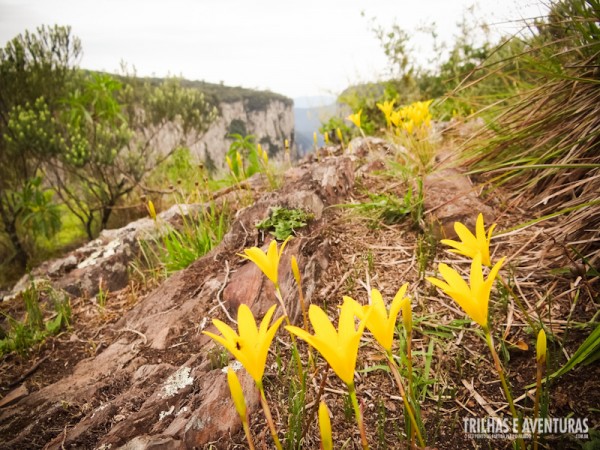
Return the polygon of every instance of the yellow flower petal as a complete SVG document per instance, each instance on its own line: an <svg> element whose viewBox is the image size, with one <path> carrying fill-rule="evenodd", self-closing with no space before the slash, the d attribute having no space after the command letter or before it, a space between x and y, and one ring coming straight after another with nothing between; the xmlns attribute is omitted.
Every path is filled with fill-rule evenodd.
<svg viewBox="0 0 600 450"><path fill-rule="evenodd" d="M464 255L473 259L479 253L482 258L482 263L487 266L491 266L490 252L489 249L492 233L496 225L494 223L489 229L487 235L485 231L483 215L481 213L477 216L475 235L464 225L459 222L455 222L454 228L458 236L461 240L460 242L447 239L440 240L444 244L455 248L449 251Z"/></svg>
<svg viewBox="0 0 600 450"><path fill-rule="evenodd" d="M284 317L282 316L269 327L269 323L274 313L276 305L269 308L262 321L259 328L256 327L256 322L248 306L242 303L238 310L238 322L239 334L235 332L232 328L217 319L213 319L213 323L217 329L221 332L222 336L206 331L202 332L207 335L225 347L245 368L257 384L261 384L264 371L269 347Z"/></svg>
<svg viewBox="0 0 600 450"><path fill-rule="evenodd" d="M256 247L243 250L245 254L241 256L255 263L258 267L265 275L270 280L274 283L277 283L277 273L273 269L272 261L268 257L262 250Z"/></svg>
<svg viewBox="0 0 600 450"><path fill-rule="evenodd" d="M365 320L361 321L357 329L355 328L353 308L350 302L344 302L341 307L338 331L334 327L324 311L316 305L311 305L309 309L309 315L312 326L315 331L314 336L299 327L291 326L285 327L289 332L306 341L323 356L340 379L349 386L353 384L354 375L359 343L365 324Z"/></svg>
<svg viewBox="0 0 600 450"><path fill-rule="evenodd" d="M246 421L246 405L244 396L242 388L238 378L234 370L230 367L228 367L227 372L227 379L231 395L234 402L235 407L243 423Z"/></svg>
<svg viewBox="0 0 600 450"><path fill-rule="evenodd" d="M482 264L482 257L479 252L474 258L471 266L470 279L470 286L465 282L455 270L444 264L439 264L439 271L446 282L432 277L425 277L428 281L441 289L449 296L459 304L459 305L469 317L485 329L488 327L488 309L490 293L495 279L505 259L504 257L491 269L488 278L484 280Z"/></svg>

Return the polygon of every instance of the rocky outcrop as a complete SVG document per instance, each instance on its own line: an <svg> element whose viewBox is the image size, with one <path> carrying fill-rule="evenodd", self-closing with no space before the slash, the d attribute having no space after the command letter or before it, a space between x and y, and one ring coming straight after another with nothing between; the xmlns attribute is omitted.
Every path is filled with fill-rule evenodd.
<svg viewBox="0 0 600 450"><path fill-rule="evenodd" d="M207 167L219 169L225 168L225 155L234 139L229 138L230 134L252 135L256 137L256 142L261 144L264 150L272 157L283 152L284 140L288 139L293 145L294 135L294 117L291 100L287 101L278 97L264 99L262 97L260 102L244 99L228 102L222 102L218 104L219 115L206 132L198 141L186 143L197 160L204 162ZM166 150L173 148L178 144L174 141L176 135L177 127L166 127L157 137L158 146Z"/></svg>
<svg viewBox="0 0 600 450"><path fill-rule="evenodd" d="M243 261L237 254L249 246L267 246L270 239L256 229L255 222L266 217L271 206L302 207L316 216L306 233L290 241L280 272L280 286L292 320L300 315L300 311L289 264L289 255L296 254L303 276L306 302L310 302L317 282L331 262L330 242L326 234L318 232L325 207L336 203L349 194L354 184L354 165L350 157L341 156L291 169L286 173L284 186L280 192L263 194L257 202L239 212L230 230L220 245L186 269L176 273L124 315L112 326L118 337L94 356L80 361L69 376L29 394L24 393L0 410L0 435L5 438L0 448L24 448L37 423L53 421L63 405L77 405L78 421L51 438L44 448L51 449L67 448L140 449L162 448L171 449L202 448L210 442L220 448L241 426L230 399L225 374L210 356L216 347L214 342L200 332L204 329L215 331L210 322L211 317L233 315L241 302L248 304L258 317L276 301L270 286L253 263ZM259 399L252 380L244 371L239 371L249 410L257 409ZM95 258L105 258L111 255L99 254Z"/></svg>
<svg viewBox="0 0 600 450"><path fill-rule="evenodd" d="M9 301L27 288L31 282L50 282L54 288L63 290L76 297L92 297L98 293L101 288L106 291L114 291L124 288L129 280L128 265L138 254L140 240L152 240L167 232L170 226L178 227L182 217L196 214L208 205L196 204L192 205L178 204L159 214L157 224L151 218L142 218L130 223L126 226L118 229L103 230L98 238L73 251L61 258L47 261L23 276L2 300Z"/></svg>
<svg viewBox="0 0 600 450"><path fill-rule="evenodd" d="M200 140L191 150L201 160L205 160L209 154L218 167L224 167L224 157L232 141L228 136L233 133L254 135L257 141L270 156L274 156L284 149L284 140L288 139L292 143L294 132L294 118L291 104L278 100L272 100L264 104L262 108L252 109L250 104L247 100L230 103L220 103L219 108L220 112L219 116Z"/></svg>

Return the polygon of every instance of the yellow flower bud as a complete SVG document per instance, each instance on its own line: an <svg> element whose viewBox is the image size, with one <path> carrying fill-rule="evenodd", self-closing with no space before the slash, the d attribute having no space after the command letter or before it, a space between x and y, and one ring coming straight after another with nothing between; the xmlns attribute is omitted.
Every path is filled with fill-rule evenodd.
<svg viewBox="0 0 600 450"><path fill-rule="evenodd" d="M227 379L231 395L234 402L235 407L243 423L246 421L246 405L244 396L242 388L238 378L234 370L230 367L228 367L227 372Z"/></svg>
<svg viewBox="0 0 600 450"><path fill-rule="evenodd" d="M327 131L324 135L324 141L326 145L329 145L330 143L329 137L329 133Z"/></svg>
<svg viewBox="0 0 600 450"><path fill-rule="evenodd" d="M343 136L340 128L337 128L336 130L336 134L340 142L343 142Z"/></svg>
<svg viewBox="0 0 600 450"><path fill-rule="evenodd" d="M545 332L543 327L538 334L536 346L537 362L542 365L546 360L547 348L547 341Z"/></svg>
<svg viewBox="0 0 600 450"><path fill-rule="evenodd" d="M291 259L291 266L293 274L297 284L300 285L301 283L301 276L296 258L294 257L296 256L292 256Z"/></svg>
<svg viewBox="0 0 600 450"><path fill-rule="evenodd" d="M315 131L313 134L313 141L315 146L319 145L318 144L318 139L317 134Z"/></svg>
<svg viewBox="0 0 600 450"><path fill-rule="evenodd" d="M243 168L242 156L241 155L239 152L236 152L236 157L237 163L239 168Z"/></svg>
<svg viewBox="0 0 600 450"><path fill-rule="evenodd" d="M228 156L226 156L226 161L229 168L231 172L234 172L232 161L230 157Z"/></svg>
<svg viewBox="0 0 600 450"><path fill-rule="evenodd" d="M149 199L147 206L148 212L151 218L156 221L157 217L154 205L152 201L150 200Z"/></svg>
<svg viewBox="0 0 600 450"><path fill-rule="evenodd" d="M319 417L319 425L321 436L321 444L323 450L332 450L333 448L332 439L331 424L329 415L329 411L325 403L321 400L319 407L318 415Z"/></svg>

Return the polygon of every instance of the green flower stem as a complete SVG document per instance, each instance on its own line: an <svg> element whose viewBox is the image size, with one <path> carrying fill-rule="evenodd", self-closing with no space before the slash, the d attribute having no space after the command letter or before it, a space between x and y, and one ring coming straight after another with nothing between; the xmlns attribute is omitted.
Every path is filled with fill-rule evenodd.
<svg viewBox="0 0 600 450"><path fill-rule="evenodd" d="M302 385L304 390L304 380L302 363L300 359L299 353L295 337L294 335L290 333L293 349L293 353L297 367L297 369L299 380ZM292 325L289 319L285 305L278 285L275 285L276 296L281 305L285 315L285 320L288 326Z"/></svg>
<svg viewBox="0 0 600 450"><path fill-rule="evenodd" d="M517 420L518 428L518 434L520 435L522 430L520 421L515 408L513 399L508 386L502 366L496 351L494 347L493 339L491 334L489 330L485 329L484 330L487 344L489 348L493 358L495 367L498 374L506 397L508 402L511 413L514 419ZM525 446L522 437L518 437L518 441L522 449L525 450Z"/></svg>
<svg viewBox="0 0 600 450"><path fill-rule="evenodd" d="M373 151L369 142L362 128L360 127L359 126L359 130L362 136L367 144L368 149L371 154Z"/></svg>
<svg viewBox="0 0 600 450"><path fill-rule="evenodd" d="M363 450L368 450L369 446L366 438L366 434L365 430L361 411L358 402L355 389L354 382L347 385L349 392L350 397L354 408L356 420L358 425L361 437L361 443Z"/></svg>
<svg viewBox="0 0 600 450"><path fill-rule="evenodd" d="M255 450L255 449L250 431L249 426L249 421L247 415L242 421L242 423L245 434L249 447L250 450Z"/></svg>
<svg viewBox="0 0 600 450"><path fill-rule="evenodd" d="M408 394L411 401L415 401L413 386L414 386L413 377L412 352L412 333L407 333L407 343L406 354L407 358L408 380ZM416 424L416 423L413 419L413 428L411 431L411 447L414 443L415 431L419 433L419 441L421 446L424 447L423 439L420 435L420 431Z"/></svg>
<svg viewBox="0 0 600 450"><path fill-rule="evenodd" d="M264 391L262 383L258 384L257 382L257 386L259 390L261 403L270 431L276 447L278 450L282 450L281 444L277 435L277 430L276 430Z"/></svg>
<svg viewBox="0 0 600 450"><path fill-rule="evenodd" d="M412 425L412 433L410 434L416 433L417 438L421 447L425 447L425 444L415 418L413 409L409 402L407 397L406 392L402 383L398 367L390 352L387 355L388 363L397 384L410 420Z"/></svg>
<svg viewBox="0 0 600 450"><path fill-rule="evenodd" d="M301 278L297 284L298 288L299 298L303 316L303 321L304 329L307 333L309 332L308 323L308 314L304 297L301 282ZM310 367L316 368L316 363L313 356L312 351L312 347L308 345L308 363ZM318 401L317 403L317 409L318 407Z"/></svg>
<svg viewBox="0 0 600 450"><path fill-rule="evenodd" d="M239 194L242 190L241 182L240 182L238 178L233 171L234 170L230 170L230 172L232 175L234 179L237 188L238 189L234 191L237 199L240 204L242 204L242 202L240 194Z"/></svg>
<svg viewBox="0 0 600 450"><path fill-rule="evenodd" d="M542 388L543 363L543 362L538 361L537 366L536 389L534 407L534 414L533 416L534 420L538 418L539 412L539 408L540 396ZM538 431L536 426L534 433L533 442L533 450L538 450Z"/></svg>
<svg viewBox="0 0 600 450"><path fill-rule="evenodd" d="M329 365L327 364L323 373L320 384L318 393L316 398L314 401L314 405L311 412L307 414L305 424L302 435L302 440L304 440L309 429L309 425L315 420L321 399L324 393L325 388L328 374L329 370ZM318 372L313 375L317 378ZM315 365L316 367L316 360Z"/></svg>

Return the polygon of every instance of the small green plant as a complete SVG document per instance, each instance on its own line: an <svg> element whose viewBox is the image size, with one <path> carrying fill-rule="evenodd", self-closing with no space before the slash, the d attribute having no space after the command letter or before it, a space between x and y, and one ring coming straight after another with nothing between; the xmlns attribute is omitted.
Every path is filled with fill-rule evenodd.
<svg viewBox="0 0 600 450"><path fill-rule="evenodd" d="M301 440L303 432L302 428L306 401L306 373L304 373L304 378L301 383L295 376L295 362L292 360L288 366L290 368L288 400L288 425L285 437L286 447L290 450L302 449L302 444Z"/></svg>
<svg viewBox="0 0 600 450"><path fill-rule="evenodd" d="M54 308L56 315L55 317L47 321L45 325L47 332L53 335L58 334L61 329L70 327L72 311L68 296L63 293L59 293L53 289L49 290L49 294L54 303Z"/></svg>
<svg viewBox="0 0 600 450"><path fill-rule="evenodd" d="M40 305L40 294L34 281L32 280L28 289L27 289L21 294L25 305L26 317L25 321L28 327L32 329L42 329L44 324L43 319L43 314Z"/></svg>
<svg viewBox="0 0 600 450"><path fill-rule="evenodd" d="M253 135L242 136L241 134L230 134L229 138L233 139L227 154L227 157L231 160L232 164L231 170L238 179L244 179L251 176L255 173L259 172L261 168L261 158L257 150L257 146Z"/></svg>
<svg viewBox="0 0 600 450"><path fill-rule="evenodd" d="M380 222L387 225L392 225L402 222L408 215L416 221L418 216L422 215L422 198L413 199L413 195L412 188L409 188L405 195L401 198L394 195L385 193L379 194L368 193L370 201L356 204L343 204L338 206L346 208L352 208L358 210L360 214L370 218L372 223L371 225L376 227Z"/></svg>
<svg viewBox="0 0 600 450"><path fill-rule="evenodd" d="M306 212L300 209L289 209L282 207L272 207L268 217L262 221L256 224L256 228L260 230L268 231L278 240L282 241L294 234L296 230L307 225L309 221L313 219L314 215Z"/></svg>
<svg viewBox="0 0 600 450"><path fill-rule="evenodd" d="M98 288L98 293L96 294L96 298L98 306L102 310L104 310L106 305L106 301L108 297L109 292L108 289L105 290L102 276L99 281Z"/></svg>
<svg viewBox="0 0 600 450"><path fill-rule="evenodd" d="M386 441L386 433L385 426L387 418L386 415L387 410L385 404L385 403L382 399L378 399L377 404L377 423L376 421L377 430L378 448L384 450L388 448Z"/></svg>
<svg viewBox="0 0 600 450"><path fill-rule="evenodd" d="M3 314L9 323L9 328L5 335L0 341L0 356L14 351L20 354L26 354L32 346L44 340L47 336L58 334L62 328L66 328L70 325L71 311L69 300L67 296L59 293L50 287L46 288L42 291L32 282L22 295L25 308L25 315L23 320L18 320L7 314ZM53 303L55 315L46 321L44 319L44 314L40 304L41 294L45 294Z"/></svg>
<svg viewBox="0 0 600 450"><path fill-rule="evenodd" d="M214 347L209 350L207 356L210 362L210 369L212 370L221 369L227 366L229 361L229 353L225 350L218 347Z"/></svg>
<svg viewBox="0 0 600 450"><path fill-rule="evenodd" d="M158 276L162 275L167 276L174 272L185 268L200 257L206 254L220 242L227 231L229 224L230 213L226 204L218 210L212 202L209 206L203 205L200 213L193 213L184 212L181 206L182 227L178 230L166 224L157 223L160 235L149 239L140 241L141 255L139 263L135 264L136 271L140 272L139 266L144 266Z"/></svg>
<svg viewBox="0 0 600 450"><path fill-rule="evenodd" d="M326 136L325 140L326 144L330 142L337 143L343 143L342 142L348 143L352 139L353 135L353 131L342 118L335 116L332 117L325 123L319 128L319 132L325 136ZM340 141L339 134L341 134L342 138Z"/></svg>
<svg viewBox="0 0 600 450"><path fill-rule="evenodd" d="M417 180L417 193L416 198L412 199L412 192L413 191L409 190L410 197L408 200L411 206L411 217L416 228L424 229L424 200L423 181L420 176Z"/></svg>
<svg viewBox="0 0 600 450"><path fill-rule="evenodd" d="M424 276L430 264L435 256L437 247L437 241L431 231L417 236L416 256L418 267L418 271L419 279L423 279Z"/></svg>

